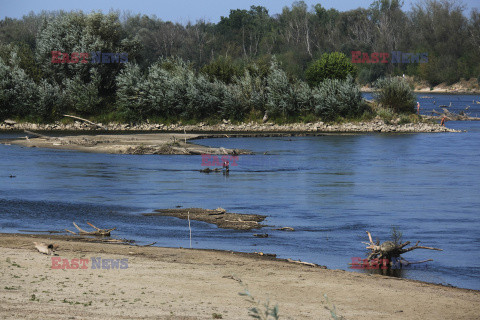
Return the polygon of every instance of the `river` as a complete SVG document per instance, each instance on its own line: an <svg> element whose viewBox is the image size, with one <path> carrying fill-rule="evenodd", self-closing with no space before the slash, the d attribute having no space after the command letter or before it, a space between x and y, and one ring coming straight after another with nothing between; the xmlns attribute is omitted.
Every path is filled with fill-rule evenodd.
<svg viewBox="0 0 480 320"><path fill-rule="evenodd" d="M145 243L156 241L158 246L189 247L188 222L168 217L145 217L140 214L161 208L190 207L213 208L222 207L232 212L266 214L266 225L295 227L295 232L276 231L269 227L255 231L240 231L224 230L202 222L192 222L193 247L253 252L274 253L281 257L317 263L328 267L348 270L352 257L365 257L366 230L382 241L389 240L393 225L402 232L404 240L440 248L445 251L415 250L404 255L409 261L434 259L415 269L402 270L401 277L480 290L480 122L447 122L448 127L468 131L463 133L381 134L334 135L310 137L209 139L196 141L204 145L251 149L257 154L240 156L238 166L232 167L230 175L200 173L202 156L136 155L108 155L0 145L0 232L19 232L23 230L55 230L72 229L72 220L84 226L86 221L105 228L116 227L115 236ZM269 238L254 238L253 233L269 233ZM439 101L451 99L445 95L430 95ZM18 134L0 133L0 138L10 138ZM471 110L480 114L480 105L472 105ZM462 96L465 104L474 97Z"/></svg>

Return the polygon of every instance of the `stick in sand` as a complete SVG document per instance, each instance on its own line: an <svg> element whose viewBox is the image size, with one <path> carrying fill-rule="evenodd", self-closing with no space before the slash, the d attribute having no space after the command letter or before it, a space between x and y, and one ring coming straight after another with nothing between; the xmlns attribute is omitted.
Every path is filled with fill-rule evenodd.
<svg viewBox="0 0 480 320"><path fill-rule="evenodd" d="M189 210L187 214L188 219L189 229L190 244L190 248L192 248L192 233L190 221L189 216Z"/></svg>

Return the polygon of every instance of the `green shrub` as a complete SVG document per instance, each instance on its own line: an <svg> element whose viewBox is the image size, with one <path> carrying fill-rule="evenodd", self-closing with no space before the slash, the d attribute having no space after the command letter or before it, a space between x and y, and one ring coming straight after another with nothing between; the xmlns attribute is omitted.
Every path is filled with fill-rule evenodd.
<svg viewBox="0 0 480 320"><path fill-rule="evenodd" d="M314 61L307 69L305 75L306 80L311 86L315 86L319 84L326 79L338 79L343 80L347 79L348 74L354 78L355 78L357 74L357 70L355 66L351 63L350 59L344 54L339 52L334 52L332 53L326 53L322 55L321 59Z"/></svg>
<svg viewBox="0 0 480 320"><path fill-rule="evenodd" d="M393 78L384 78L377 80L374 84L375 90L374 97L378 104L379 104L383 107L390 108L395 112L400 113L415 113L415 105L416 97L412 89L407 82L407 81L399 77L395 77Z"/></svg>
<svg viewBox="0 0 480 320"><path fill-rule="evenodd" d="M275 60L273 61L271 67L271 71L267 78L266 95L266 106L269 116L275 117L282 116L284 119L293 116L298 116L303 113L308 112L311 108L311 101L312 97L311 90L306 83L299 81L292 83L290 83L286 73L281 69L279 67Z"/></svg>
<svg viewBox="0 0 480 320"><path fill-rule="evenodd" d="M129 63L119 74L116 78L117 89L116 96L116 104L120 119L124 121L132 121L141 120L147 116L151 111L152 106L146 103L145 96L146 92L144 75L142 74L138 65Z"/></svg>
<svg viewBox="0 0 480 320"><path fill-rule="evenodd" d="M64 91L68 107L68 109L73 110L78 114L84 116L92 115L100 109L101 98L99 96L99 91L100 77L98 73L95 69L91 69L91 78L90 82L86 83L77 75L72 79L65 79L66 86Z"/></svg>
<svg viewBox="0 0 480 320"><path fill-rule="evenodd" d="M366 106L361 95L359 87L354 83L352 78L346 79L348 80L329 79L322 82L318 87L313 89L313 109L318 116L325 120L330 121L334 120L340 117L346 118L360 116L366 110Z"/></svg>
<svg viewBox="0 0 480 320"><path fill-rule="evenodd" d="M26 74L24 70L18 67L19 63L19 59L16 52L12 52L10 60L10 66L8 65L0 58L0 120L4 119L11 116L24 117L31 114L34 107L38 100L38 91L35 82Z"/></svg>
<svg viewBox="0 0 480 320"><path fill-rule="evenodd" d="M66 101L65 94L61 91L59 86L55 83L52 84L43 78L38 85L38 99L35 104L34 110L34 114L44 120L53 120L60 116L63 112L65 107Z"/></svg>
<svg viewBox="0 0 480 320"><path fill-rule="evenodd" d="M386 122L388 122L392 121L395 116L395 114L392 110L388 108L378 107L376 110L377 115Z"/></svg>
<svg viewBox="0 0 480 320"><path fill-rule="evenodd" d="M242 68L234 63L231 57L221 56L209 64L206 65L201 68L201 72L212 82L216 80L229 84L233 82L234 78L240 76L242 72Z"/></svg>
<svg viewBox="0 0 480 320"><path fill-rule="evenodd" d="M400 115L400 120L398 122L399 125L410 123L411 123L411 121L410 117L404 114Z"/></svg>
<svg viewBox="0 0 480 320"><path fill-rule="evenodd" d="M238 94L242 104L249 110L256 110L262 113L265 111L266 101L266 82L265 77L263 77L261 73L254 69L251 71L247 69L242 77L238 77L234 79L234 84L236 88L239 92Z"/></svg>

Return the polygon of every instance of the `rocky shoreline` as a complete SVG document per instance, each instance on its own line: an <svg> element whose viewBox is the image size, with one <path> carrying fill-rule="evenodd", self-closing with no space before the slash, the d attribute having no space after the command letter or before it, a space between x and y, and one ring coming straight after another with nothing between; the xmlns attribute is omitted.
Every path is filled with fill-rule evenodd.
<svg viewBox="0 0 480 320"><path fill-rule="evenodd" d="M171 125L146 123L136 124L123 124L119 123L99 124L96 126L79 121L69 124L65 124L58 122L52 124L18 123L14 121L8 120L0 124L0 131L21 131L25 130L34 131L123 131L138 131L182 133L186 132L191 133L272 133L276 132L295 133L320 133L324 132L337 133L369 133L373 132L390 133L409 133L432 132L460 132L460 131L444 127L436 123L412 123L400 124L398 119L388 123L381 119L377 118L367 122L343 123L326 123L322 122L308 123L296 123L280 125L272 123L257 123L253 122L236 124L232 124L230 121L226 120L219 124L209 125L201 123L194 125L170 124Z"/></svg>

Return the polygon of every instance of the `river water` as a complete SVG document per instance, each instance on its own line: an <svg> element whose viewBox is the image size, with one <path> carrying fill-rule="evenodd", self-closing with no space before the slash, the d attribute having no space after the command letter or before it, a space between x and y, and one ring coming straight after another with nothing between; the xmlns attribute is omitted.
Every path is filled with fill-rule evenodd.
<svg viewBox="0 0 480 320"><path fill-rule="evenodd" d="M480 290L480 122L447 122L448 127L468 131L463 133L330 135L313 137L208 139L196 141L204 145L251 149L256 155L239 156L238 166L232 167L230 175L200 173L202 156L136 155L107 155L0 145L0 232L19 232L23 230L55 230L72 229L72 220L84 226L87 220L103 228L116 227L115 236L145 243L156 241L158 246L189 247L188 222L168 217L145 217L140 214L161 208L188 207L214 208L221 207L233 212L263 214L268 216L266 224L279 227L294 227L294 232L276 231L269 227L259 231L240 231L224 230L202 222L192 221L193 247L253 252L276 253L279 257L297 259L346 270L353 257L365 257L366 230L382 241L389 240L393 225L404 234L402 239L444 249L444 251L416 250L403 255L410 261L432 259L420 268L403 270L401 277ZM269 233L269 238L254 238L253 233ZM462 96L466 102L479 96ZM3 133L0 138L10 138L16 135ZM437 95L437 102L450 97ZM480 114L480 105L470 109Z"/></svg>

